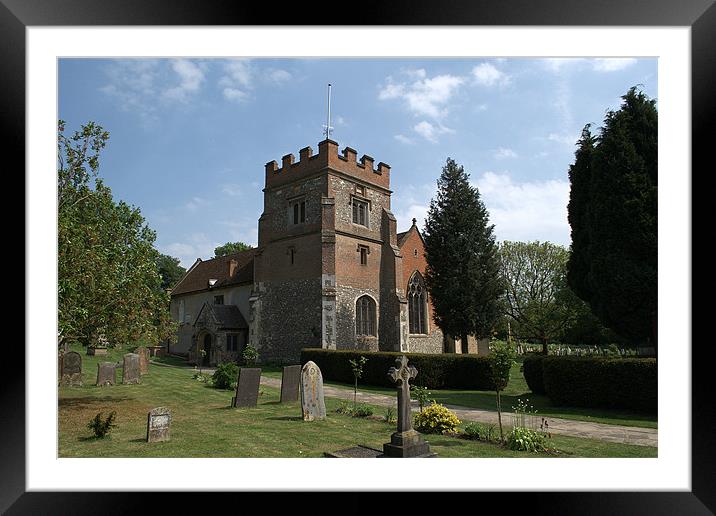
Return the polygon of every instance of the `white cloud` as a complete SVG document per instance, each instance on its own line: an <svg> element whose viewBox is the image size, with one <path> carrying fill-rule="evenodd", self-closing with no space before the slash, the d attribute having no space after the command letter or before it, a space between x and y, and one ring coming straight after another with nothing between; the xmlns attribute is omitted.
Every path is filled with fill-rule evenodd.
<svg viewBox="0 0 716 516"><path fill-rule="evenodd" d="M194 197L184 204L185 209L191 212L196 212L201 206L205 204L206 200L202 198L198 197Z"/></svg>
<svg viewBox="0 0 716 516"><path fill-rule="evenodd" d="M444 134L454 133L455 131L440 124L434 125L427 121L424 120L413 127L414 131L430 142L436 143L438 140L438 136Z"/></svg>
<svg viewBox="0 0 716 516"><path fill-rule="evenodd" d="M569 69L576 65L581 63L585 60L582 58L547 58L541 60L544 67L548 70L554 72L560 72L564 70Z"/></svg>
<svg viewBox="0 0 716 516"><path fill-rule="evenodd" d="M477 186L490 215L490 223L495 225L495 232L498 240L507 240L530 241L535 240L548 241L562 245L570 245L570 230L567 219L567 205L569 198L569 181L551 180L528 182L514 182L508 173L496 173L488 171L475 181L471 181L473 185Z"/></svg>
<svg viewBox="0 0 716 516"><path fill-rule="evenodd" d="M513 150L508 148L500 147L494 152L494 158L500 160L500 159L517 158L517 153Z"/></svg>
<svg viewBox="0 0 716 516"><path fill-rule="evenodd" d="M182 266L186 268L190 267L199 257L203 260L212 258L214 254L214 249L222 244L212 240L205 233L194 233L189 235L185 241L171 243L165 246L159 246L160 252L174 257L179 259Z"/></svg>
<svg viewBox="0 0 716 516"><path fill-rule="evenodd" d="M243 193L243 189L241 185L235 184L224 184L222 187L222 192L230 196L234 197L239 196Z"/></svg>
<svg viewBox="0 0 716 516"><path fill-rule="evenodd" d="M633 65L638 61L634 58L598 58L593 61L593 68L595 71L606 72L618 71Z"/></svg>
<svg viewBox="0 0 716 516"><path fill-rule="evenodd" d="M428 79L423 72L419 78L411 83L406 82L394 83L392 78L388 77L386 85L380 91L378 97L381 100L400 99L404 101L409 111L417 116L426 116L436 119L444 117L448 113L447 105L464 81L462 77L451 75L439 75Z"/></svg>
<svg viewBox="0 0 716 516"><path fill-rule="evenodd" d="M279 69L269 69L266 75L266 79L270 82L277 84L282 84L291 80L293 77L291 73L285 70Z"/></svg>
<svg viewBox="0 0 716 516"><path fill-rule="evenodd" d="M560 133L551 133L547 136L547 140L562 144L571 148L574 149L576 144L580 137L580 135L575 135Z"/></svg>
<svg viewBox="0 0 716 516"><path fill-rule="evenodd" d="M401 134L398 134L394 136L396 140L404 144L411 145L415 143L412 139Z"/></svg>
<svg viewBox="0 0 716 516"><path fill-rule="evenodd" d="M477 84L490 87L496 85L501 86L505 86L509 84L511 80L509 76L495 67L495 66L487 62L483 62L473 68L472 73L474 80Z"/></svg>
<svg viewBox="0 0 716 516"><path fill-rule="evenodd" d="M223 69L224 75L219 79L218 84L225 98L231 101L242 101L247 99L249 95L248 92L253 86L253 73L250 65L250 61L245 59L231 59L224 63Z"/></svg>
<svg viewBox="0 0 716 516"><path fill-rule="evenodd" d="M183 59L173 59L171 62L171 67L179 79L179 84L170 88L164 90L163 95L164 99L174 100L182 102L187 102L190 95L198 91L204 79L204 74L200 67L195 63L189 60Z"/></svg>

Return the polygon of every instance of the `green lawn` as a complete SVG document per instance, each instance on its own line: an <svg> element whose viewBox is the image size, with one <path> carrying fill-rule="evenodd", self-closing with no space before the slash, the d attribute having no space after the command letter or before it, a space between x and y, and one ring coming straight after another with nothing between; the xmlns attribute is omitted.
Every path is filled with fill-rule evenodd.
<svg viewBox="0 0 716 516"><path fill-rule="evenodd" d="M280 404L278 390L262 386L258 408L230 409L231 391L220 391L192 379L193 370L167 367L153 363L139 385L94 386L98 361L118 361L122 353L113 351L107 357L83 356L84 387L59 387L59 457L322 457L323 453L359 444L379 448L389 440L395 426L378 419L363 419L337 414L335 410L341 401L333 398L326 398L328 416L325 421L302 422L300 403ZM556 436L550 441L560 452L551 456L572 457L657 457L657 448L616 444L593 440ZM442 457L547 457L551 455L512 452L494 444L470 441L448 436L426 436L433 449ZM168 406L172 411L171 442L145 443L147 411L158 406ZM100 410L106 414L115 410L117 427L107 439L94 439L86 425ZM375 416L383 416L385 408L375 406ZM269 374L281 374L275 367ZM116 380L121 382L121 369Z"/></svg>
<svg viewBox="0 0 716 516"><path fill-rule="evenodd" d="M501 397L503 410L511 411L511 407L516 405L518 399L529 400L528 405L532 405L539 415L591 422L649 428L658 428L656 415L621 410L554 406L547 396L532 393L529 388L520 369L522 357L512 368L510 382ZM441 404L454 405L496 411L495 391L453 390L431 390L431 398ZM361 385L359 381L359 390L366 392L395 394L395 389ZM267 377L281 378L281 368L270 367L261 373ZM324 381L325 384L352 390L354 385L329 381Z"/></svg>

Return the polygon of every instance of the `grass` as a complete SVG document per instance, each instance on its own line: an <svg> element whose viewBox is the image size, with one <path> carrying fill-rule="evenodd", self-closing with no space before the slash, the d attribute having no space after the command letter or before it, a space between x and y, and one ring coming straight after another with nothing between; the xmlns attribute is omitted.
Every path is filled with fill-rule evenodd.
<svg viewBox="0 0 716 516"><path fill-rule="evenodd" d="M326 398L327 420L308 423L302 421L300 403L279 404L279 390L262 386L258 406L254 408L234 409L229 407L233 391L218 390L192 379L194 370L185 368L162 367L158 364L170 362L171 357L152 359L149 374L142 377L142 385L94 386L98 361L120 361L122 351L111 350L109 356L95 357L83 355L84 387L59 387L59 457L322 457L323 453L360 444L381 449L396 426L377 419L355 418L334 412L343 400ZM657 448L617 444L587 439L553 436L550 444L561 451L557 456L570 457L657 457ZM547 455L513 452L494 444L443 436L425 436L427 440L440 457L548 457ZM168 406L172 411L171 440L166 443L145 443L147 412L156 406ZM116 410L116 428L105 439L95 439L86 425L99 411L105 414ZM386 408L374 406L374 414L383 416ZM269 374L280 373L280 367ZM121 383L121 370L116 377Z"/></svg>

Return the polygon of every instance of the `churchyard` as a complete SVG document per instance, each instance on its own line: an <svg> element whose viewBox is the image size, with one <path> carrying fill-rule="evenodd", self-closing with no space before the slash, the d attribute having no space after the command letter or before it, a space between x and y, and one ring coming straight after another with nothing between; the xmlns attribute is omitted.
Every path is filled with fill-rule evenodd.
<svg viewBox="0 0 716 516"><path fill-rule="evenodd" d="M385 421L386 407L373 404L371 417L356 417L336 411L348 403L343 399L325 395L325 419L303 421L301 400L282 401L280 388L261 384L254 406L232 408L237 391L216 389L210 383L194 379L196 370L181 366L184 361L171 357L147 359L147 373L140 376L140 383L122 383L123 367L117 367L115 385L96 386L99 363L122 363L127 350L110 349L105 356L89 356L78 346L82 364L82 385L59 386L59 457L322 457L329 453L359 445L380 450L396 430L396 423ZM512 451L496 443L465 439L455 435L430 435L422 436L437 457L657 457L657 447L631 445L553 434L549 440L550 453L538 453ZM656 419L604 410L562 409L554 415L627 425L656 427ZM439 402L489 408L489 392L436 390L431 395ZM105 417L114 410L116 427L104 438L96 438L87 425L100 411ZM527 392L518 367L502 401L509 407L512 397L540 402ZM262 367L262 376L281 380L282 369L278 367ZM395 396L397 390L359 386L360 392L378 392ZM352 394L352 387L326 381L326 386L339 386ZM154 429L155 421L157 426L152 435L160 436L150 443L148 427ZM459 430L464 430L466 422L462 421ZM548 413L549 405L539 412Z"/></svg>

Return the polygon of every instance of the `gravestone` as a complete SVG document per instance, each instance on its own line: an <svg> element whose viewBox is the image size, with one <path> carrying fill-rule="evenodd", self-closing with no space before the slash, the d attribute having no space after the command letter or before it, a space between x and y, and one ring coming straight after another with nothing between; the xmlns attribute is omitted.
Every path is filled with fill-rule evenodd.
<svg viewBox="0 0 716 516"><path fill-rule="evenodd" d="M259 389L261 372L261 368L240 368L235 395L232 399L232 407L236 408L241 407L255 407L257 404Z"/></svg>
<svg viewBox="0 0 716 516"><path fill-rule="evenodd" d="M141 375L147 374L149 371L149 350L145 347L137 347L134 352L135 354L139 355L139 370Z"/></svg>
<svg viewBox="0 0 716 516"><path fill-rule="evenodd" d="M141 383L140 376L140 359L139 355L132 353L128 353L124 355L123 362L123 367L122 384L137 384Z"/></svg>
<svg viewBox="0 0 716 516"><path fill-rule="evenodd" d="M302 417L304 421L309 421L325 419L326 414L322 376L320 369L314 362L309 361L302 367L301 374L300 392L302 407Z"/></svg>
<svg viewBox="0 0 716 516"><path fill-rule="evenodd" d="M153 408L148 414L147 425L147 442L154 442L169 441L170 437L171 411L165 407Z"/></svg>
<svg viewBox="0 0 716 516"><path fill-rule="evenodd" d="M99 386L111 385L115 385L116 371L116 364L112 362L102 362L98 364L98 368L96 385Z"/></svg>
<svg viewBox="0 0 716 516"><path fill-rule="evenodd" d="M283 368L281 387L280 401L281 403L286 402L297 401L299 398L301 371L301 365L293 365L291 366L287 366Z"/></svg>
<svg viewBox="0 0 716 516"><path fill-rule="evenodd" d="M408 358L403 355L396 359L396 367L391 367L388 372L389 377L397 383L398 413L397 431L391 435L391 442L383 445L383 457L397 457L401 458L416 457L435 457L436 453L431 453L429 446L423 439L420 433L412 428L412 417L410 405L410 389L409 380L415 378L418 372L414 366L408 366Z"/></svg>
<svg viewBox="0 0 716 516"><path fill-rule="evenodd" d="M60 355L60 385L71 386L82 386L82 360L81 355L77 352L71 351Z"/></svg>

